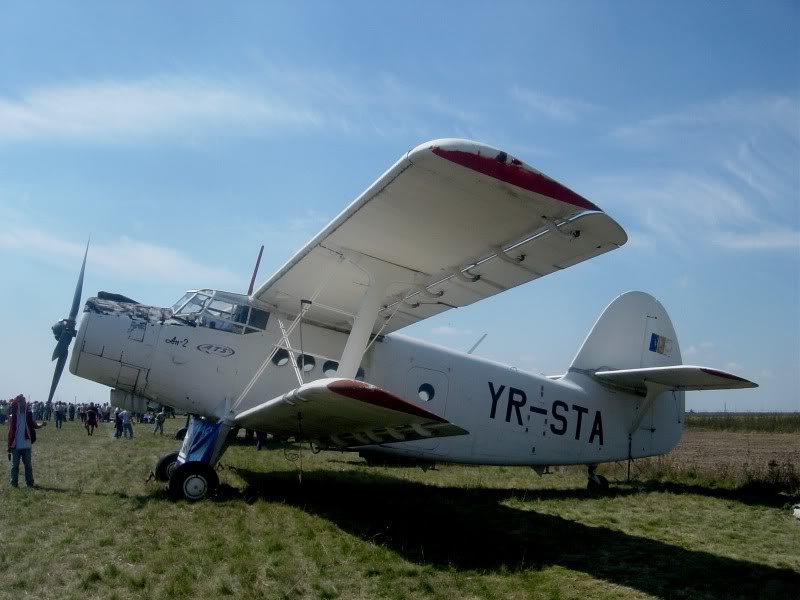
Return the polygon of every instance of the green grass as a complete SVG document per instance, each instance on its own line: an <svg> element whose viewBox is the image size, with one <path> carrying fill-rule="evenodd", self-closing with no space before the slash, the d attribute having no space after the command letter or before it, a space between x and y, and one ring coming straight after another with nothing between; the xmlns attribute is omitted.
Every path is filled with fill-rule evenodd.
<svg viewBox="0 0 800 600"><path fill-rule="evenodd" d="M699 430L741 432L790 433L800 433L800 413L703 413L686 413L685 423L688 430Z"/></svg>
<svg viewBox="0 0 800 600"><path fill-rule="evenodd" d="M33 449L37 490L11 490L4 481L0 491L0 597L75 598L553 598L796 598L800 589L800 529L788 509L791 498L774 490L749 491L724 478L702 482L676 470L672 480L643 473L633 485L613 481L610 493L594 497L585 492L585 470L571 467L542 478L525 468L441 466L434 470L366 467L355 454L303 453L303 479L280 450L258 452L244 444L231 447L223 458L222 487L216 499L195 504L169 501L161 484L144 482L158 455L178 447L168 436L153 438L148 427L138 427L135 440L112 440L108 424L90 439L76 422L59 431L49 425ZM183 422L178 419L166 422L168 434ZM606 466L611 479L622 473Z"/></svg>

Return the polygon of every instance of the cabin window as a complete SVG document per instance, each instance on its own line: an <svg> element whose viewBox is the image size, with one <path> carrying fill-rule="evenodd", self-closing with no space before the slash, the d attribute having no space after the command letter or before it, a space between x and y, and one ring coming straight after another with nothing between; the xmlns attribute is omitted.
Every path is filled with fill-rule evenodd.
<svg viewBox="0 0 800 600"><path fill-rule="evenodd" d="M419 388L418 392L418 396L422 401L429 402L435 397L435 391L432 385L427 383L423 383Z"/></svg>
<svg viewBox="0 0 800 600"><path fill-rule="evenodd" d="M289 353L286 349L280 348L274 355L272 359L273 364L277 366L283 366L287 364L290 358Z"/></svg>
<svg viewBox="0 0 800 600"><path fill-rule="evenodd" d="M339 364L338 362L331 360L327 360L323 365L323 374L327 377L336 377L338 372Z"/></svg>
<svg viewBox="0 0 800 600"><path fill-rule="evenodd" d="M301 354L296 358L297 366L304 372L308 372L314 369L316 362L315 358L313 356L306 354Z"/></svg>
<svg viewBox="0 0 800 600"><path fill-rule="evenodd" d="M256 308L250 308L249 326L251 327L262 330L266 329L270 313Z"/></svg>

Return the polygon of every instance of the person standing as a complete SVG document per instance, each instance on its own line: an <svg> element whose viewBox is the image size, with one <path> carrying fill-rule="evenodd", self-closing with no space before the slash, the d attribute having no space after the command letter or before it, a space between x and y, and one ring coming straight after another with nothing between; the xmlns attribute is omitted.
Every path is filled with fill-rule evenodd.
<svg viewBox="0 0 800 600"><path fill-rule="evenodd" d="M121 414L121 411L119 407L116 407L114 413L114 417L115 429L114 438L117 439L121 438L123 434L123 426Z"/></svg>
<svg viewBox="0 0 800 600"><path fill-rule="evenodd" d="M60 430L63 426L63 423L65 419L65 411L66 407L64 403L59 401L55 406L55 416L56 428Z"/></svg>
<svg viewBox="0 0 800 600"><path fill-rule="evenodd" d="M92 436L94 431L98 426L98 410L92 402L89 406L86 411L86 427L88 435Z"/></svg>
<svg viewBox="0 0 800 600"><path fill-rule="evenodd" d="M18 488L19 463L21 459L25 469L25 480L28 488L32 488L34 484L32 465L32 445L36 440L36 430L47 423L39 425L34 421L32 412L24 396L19 394L11 403L9 413L10 421L8 435L8 449L9 457L12 462L10 477L10 485Z"/></svg>
<svg viewBox="0 0 800 600"><path fill-rule="evenodd" d="M133 437L133 431L130 412L125 408L120 414L123 426L123 433L124 437L132 439Z"/></svg>
<svg viewBox="0 0 800 600"><path fill-rule="evenodd" d="M155 425L153 435L158 431L163 437L163 427L166 416L164 411L162 407L159 413L156 414L155 419Z"/></svg>
<svg viewBox="0 0 800 600"><path fill-rule="evenodd" d="M74 403L70 403L69 406L68 411L69 421L74 421L75 413L75 407Z"/></svg>

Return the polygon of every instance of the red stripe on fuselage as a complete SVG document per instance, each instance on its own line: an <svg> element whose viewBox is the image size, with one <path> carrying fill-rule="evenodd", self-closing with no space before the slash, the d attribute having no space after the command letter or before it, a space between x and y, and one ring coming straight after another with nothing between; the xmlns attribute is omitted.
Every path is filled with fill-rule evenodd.
<svg viewBox="0 0 800 600"><path fill-rule="evenodd" d="M354 380L341 380L328 384L328 389L338 394L383 408L405 413L443 423L447 423L446 420L434 414L404 400L387 391L373 385Z"/></svg>
<svg viewBox="0 0 800 600"><path fill-rule="evenodd" d="M450 150L439 147L434 147L432 152L438 156L455 163L501 181L544 196L588 210L601 211L596 205L557 182L539 173L527 169L515 160L508 163L495 158L458 150Z"/></svg>

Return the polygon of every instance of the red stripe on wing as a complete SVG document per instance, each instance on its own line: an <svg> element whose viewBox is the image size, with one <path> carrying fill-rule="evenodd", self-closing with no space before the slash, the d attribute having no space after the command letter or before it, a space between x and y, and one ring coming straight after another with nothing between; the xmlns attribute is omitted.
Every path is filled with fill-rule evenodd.
<svg viewBox="0 0 800 600"><path fill-rule="evenodd" d="M328 384L328 389L340 395L344 396L383 408L406 413L433 421L444 423L448 421L401 398L383 389L370 384L354 380L341 380Z"/></svg>
<svg viewBox="0 0 800 600"><path fill-rule="evenodd" d="M574 206L589 210L602 211L598 206L557 182L542 174L525 168L520 161L513 160L509 163L494 158L459 150L450 150L435 146L432 151L436 155L455 163L493 178Z"/></svg>

